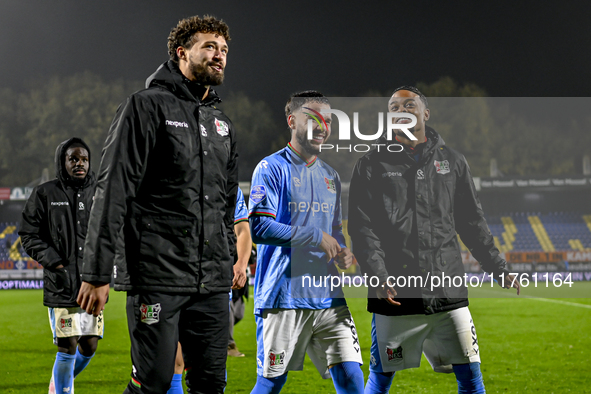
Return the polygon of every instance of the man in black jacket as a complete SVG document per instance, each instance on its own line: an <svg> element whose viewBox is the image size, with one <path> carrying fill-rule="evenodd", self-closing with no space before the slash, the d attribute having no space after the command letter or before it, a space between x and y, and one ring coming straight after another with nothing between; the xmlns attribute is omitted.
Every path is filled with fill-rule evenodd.
<svg viewBox="0 0 591 394"><path fill-rule="evenodd" d="M468 309L467 289L464 282L464 270L457 238L458 233L484 269L500 281L519 290L519 285L509 273L504 260L495 246L484 216L467 163L463 155L446 146L440 135L425 124L430 114L425 96L414 87L404 86L396 89L388 104L389 112L411 115L395 118L397 124L408 124L409 134L400 129L395 139L403 146L402 152L372 151L361 158L355 166L350 186L349 227L355 253L362 270L376 279L378 286L368 288L368 311L373 312L372 329L372 359L365 393L388 393L395 371L419 367L422 351L436 372L455 372L460 392L484 393L475 327ZM417 125L410 126L414 117Z"/></svg>
<svg viewBox="0 0 591 394"><path fill-rule="evenodd" d="M21 228L19 232L24 250L44 267L44 288L43 299L44 305L49 307L49 317L55 343L58 348L49 389L49 393L71 392L73 388L73 379L88 365L96 350L99 338L102 338L104 328L102 312L95 317L89 315L77 305L76 300L81 283L80 274L82 267L84 242L87 232L88 219L92 205L95 185L95 176L90 171L90 149L80 138L71 138L61 143L56 150L55 158L56 168L56 179L39 185L34 189L23 210Z"/></svg>
<svg viewBox="0 0 591 394"><path fill-rule="evenodd" d="M235 132L230 120L215 106L220 100L211 86L222 84L228 51L229 29L224 22L211 17L194 16L180 21L168 36L169 59L146 82L147 88L130 96L118 109L103 150L82 273L83 282L78 301L87 312L97 315L104 306L112 272L115 280L115 290L127 291L127 310L133 367L131 379L124 393L166 393L172 379L177 345L180 340L187 370L186 381L190 393L222 393L225 386L229 309L229 292L232 284L234 208L237 196L237 160Z"/></svg>

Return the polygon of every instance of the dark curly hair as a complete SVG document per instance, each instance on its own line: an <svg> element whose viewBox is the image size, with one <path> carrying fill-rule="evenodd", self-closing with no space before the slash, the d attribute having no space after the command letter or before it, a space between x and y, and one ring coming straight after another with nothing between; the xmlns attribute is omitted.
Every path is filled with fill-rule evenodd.
<svg viewBox="0 0 591 394"><path fill-rule="evenodd" d="M168 51L170 59L178 63L178 57L175 50L180 46L188 49L191 48L194 43L195 35L197 33L213 33L218 34L223 37L227 42L230 41L229 28L227 24L222 20L206 14L202 19L198 16L194 16L180 20L177 25L177 26L172 29L168 37Z"/></svg>
<svg viewBox="0 0 591 394"><path fill-rule="evenodd" d="M303 106L305 104L309 102L314 102L326 104L330 104L328 99L321 93L317 91L313 90L308 90L306 91L299 92L291 95L285 107L285 111L286 117L288 117Z"/></svg>

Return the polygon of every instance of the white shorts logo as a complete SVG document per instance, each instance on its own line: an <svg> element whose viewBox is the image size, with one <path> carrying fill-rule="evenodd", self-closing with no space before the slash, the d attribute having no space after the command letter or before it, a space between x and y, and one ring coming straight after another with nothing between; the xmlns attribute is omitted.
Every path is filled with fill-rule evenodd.
<svg viewBox="0 0 591 394"><path fill-rule="evenodd" d="M152 305L141 304L140 306L141 318L141 322L150 325L159 322L159 312L161 311L161 307L160 302L156 304Z"/></svg>
<svg viewBox="0 0 591 394"><path fill-rule="evenodd" d="M404 359L403 358L402 348L400 345L398 348L394 348L386 347L386 351L388 358L388 362L400 360Z"/></svg>
<svg viewBox="0 0 591 394"><path fill-rule="evenodd" d="M270 367L275 367L282 366L284 365L285 357L285 351L281 351L283 352L277 353L269 352L269 355Z"/></svg>

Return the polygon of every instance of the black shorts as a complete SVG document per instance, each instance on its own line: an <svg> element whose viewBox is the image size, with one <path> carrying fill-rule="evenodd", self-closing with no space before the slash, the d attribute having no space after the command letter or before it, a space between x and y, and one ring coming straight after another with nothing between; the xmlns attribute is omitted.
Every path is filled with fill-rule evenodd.
<svg viewBox="0 0 591 394"><path fill-rule="evenodd" d="M142 291L144 292L128 292L127 301L127 315L131 346L131 354L133 366L131 380L124 393L148 393L161 394L168 392L174 371L174 365L177 348L177 341L181 341L186 372L186 382L189 393L223 393L226 383L226 364L229 329L229 293L220 293L204 295L194 294L174 294Z"/></svg>

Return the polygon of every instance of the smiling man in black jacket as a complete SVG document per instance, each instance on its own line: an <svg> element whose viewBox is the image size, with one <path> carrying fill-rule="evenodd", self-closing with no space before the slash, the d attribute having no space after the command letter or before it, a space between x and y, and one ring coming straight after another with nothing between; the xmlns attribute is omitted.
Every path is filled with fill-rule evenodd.
<svg viewBox="0 0 591 394"><path fill-rule="evenodd" d="M187 372L186 381L190 393L222 393L225 386L229 309L229 293L232 283L232 260L234 212L238 186L235 132L230 121L215 105L221 101L211 86L222 84L228 51L229 29L225 23L212 17L195 16L180 21L169 35L168 44L170 59L148 78L145 89L130 96L120 107L111 126L102 155L94 206L91 215L82 274L83 283L78 300L82 308L96 316L103 308L108 292L108 283L113 272L116 290L127 291L127 310L133 368L131 379L124 393L164 393L168 390L173 374L177 342L181 343Z"/></svg>
<svg viewBox="0 0 591 394"><path fill-rule="evenodd" d="M23 210L21 228L19 232L24 250L44 267L44 281L43 304L49 307L49 315L54 341L58 348L49 389L49 394L73 391L73 379L88 365L96 350L99 338L103 338L103 315L91 316L79 307L76 300L81 283L80 276L83 258L83 249L96 181L94 173L90 172L90 149L80 138L71 138L61 143L56 150L55 158L56 170L56 179L37 186L32 192Z"/></svg>
<svg viewBox="0 0 591 394"><path fill-rule="evenodd" d="M504 260L495 246L481 207L467 162L463 155L447 146L439 134L425 124L430 116L427 100L419 90L411 86L404 86L395 90L388 104L389 112L410 115L397 117L396 123L410 125L414 117L417 123L409 129L412 135L399 131L395 138L403 148L402 152L372 151L359 160L354 169L350 186L349 219L348 229L353 241L354 252L363 271L377 279L378 286L369 288L368 311L373 312L370 375L365 388L365 394L388 393L395 371L419 367L422 351L436 372L455 373L460 393L483 393L484 389L475 327L468 309L468 293L464 281L464 271L457 234L461 237L483 269L516 288L519 295L519 285L509 273Z"/></svg>

